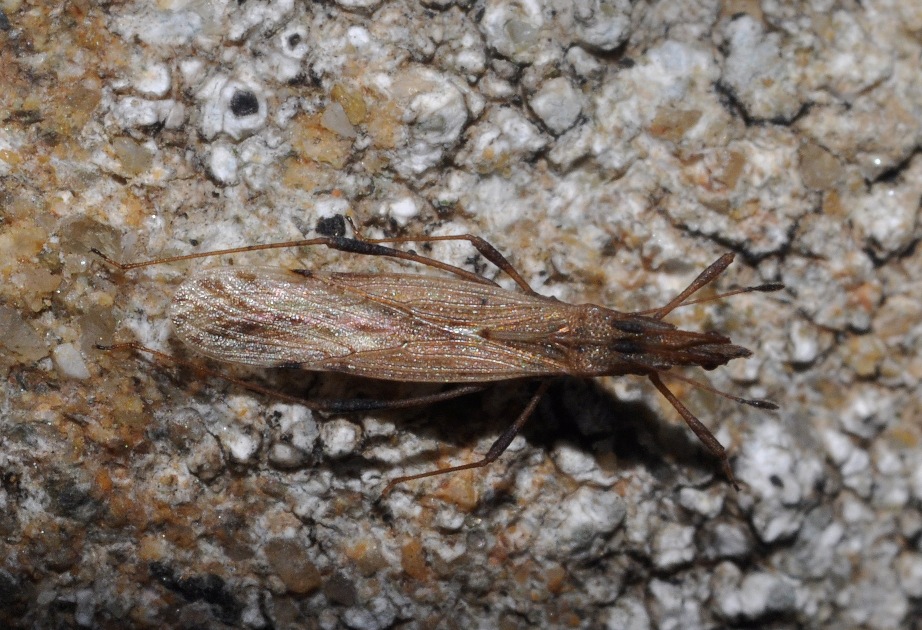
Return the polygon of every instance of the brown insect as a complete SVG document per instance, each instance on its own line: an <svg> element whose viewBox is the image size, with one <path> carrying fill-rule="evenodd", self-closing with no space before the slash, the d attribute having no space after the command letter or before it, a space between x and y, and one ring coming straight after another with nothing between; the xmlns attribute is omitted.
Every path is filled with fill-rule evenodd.
<svg viewBox="0 0 922 630"><path fill-rule="evenodd" d="M592 304L570 304L537 294L499 251L481 237L466 235L366 239L357 234L355 239L336 235L297 241L244 247L123 264L94 249L94 253L121 270L256 250L321 245L344 252L403 259L449 272L454 277L383 273L323 273L300 269L224 266L196 271L179 286L169 313L178 336L197 351L216 360L262 367L298 367L306 370L339 372L384 380L461 384L456 388L434 395L394 401L307 401L276 393L254 384L228 379L245 387L321 410L338 412L406 407L449 399L482 390L487 382L529 378L545 378L520 415L494 442L486 455L477 462L394 478L381 493L386 495L397 483L486 466L501 455L531 415L553 376L593 377L631 374L645 376L663 394L709 451L720 460L726 476L737 488L724 447L663 383L660 375L675 367L698 366L710 370L752 353L719 333L682 330L662 320L677 307L751 291L777 291L784 285L770 284L737 289L702 301L690 297L717 278L733 262L734 254L722 255L664 307L636 312L622 312ZM453 241L466 240L519 285L521 292L508 291L487 278L443 262L386 246L381 243ZM679 375L669 375L733 400L762 409L778 409L773 402L735 397ZM100 347L104 349L133 348L179 364L184 363L134 342Z"/></svg>

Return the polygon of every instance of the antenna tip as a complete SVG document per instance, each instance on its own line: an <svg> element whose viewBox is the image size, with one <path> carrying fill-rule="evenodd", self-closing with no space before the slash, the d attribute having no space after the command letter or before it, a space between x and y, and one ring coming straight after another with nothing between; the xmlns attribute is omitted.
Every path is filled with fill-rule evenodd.
<svg viewBox="0 0 922 630"><path fill-rule="evenodd" d="M780 282L774 283L768 283L754 287L753 286L752 290L762 292L773 292L781 290L785 288L784 284Z"/></svg>
<svg viewBox="0 0 922 630"><path fill-rule="evenodd" d="M746 404L753 407L766 410L778 410L779 406L775 403L770 401L764 400L746 400L745 403Z"/></svg>

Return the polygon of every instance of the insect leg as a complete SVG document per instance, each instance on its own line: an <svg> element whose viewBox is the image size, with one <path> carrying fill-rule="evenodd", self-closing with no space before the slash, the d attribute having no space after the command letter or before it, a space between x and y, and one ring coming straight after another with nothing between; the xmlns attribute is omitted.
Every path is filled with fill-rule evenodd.
<svg viewBox="0 0 922 630"><path fill-rule="evenodd" d="M409 481L483 467L493 462L504 452L532 414L537 406L539 401L546 392L550 384L550 380L545 380L540 385L514 423L503 432L494 442L487 453L482 459L472 463L429 471L412 475L397 477L388 482L381 494L382 498L388 494L395 485Z"/></svg>
<svg viewBox="0 0 922 630"><path fill-rule="evenodd" d="M333 236L323 236L317 238L247 246L160 258L130 263L119 262L94 247L90 250L109 264L123 271L157 265L209 257L273 249L304 247L320 245L343 252L374 256L392 257L430 266L452 273L470 281L482 284L497 285L493 281L474 273L446 263L410 252L406 252L370 241L353 238Z"/></svg>
<svg viewBox="0 0 922 630"><path fill-rule="evenodd" d="M383 243L426 242L461 240L466 240L489 261L512 278L525 292L532 294L536 293L508 260L491 244L483 238L471 234L436 236L397 237L377 239L367 239L353 225L355 238L340 236L323 236L315 238L239 247L167 257L129 263L124 263L117 261L96 248L90 250L109 264L123 271L149 266L216 256L265 250L313 246L321 245L340 251L365 255L382 256L406 260L440 269L474 282L495 285L496 283L479 275L450 264L417 254L379 245Z"/></svg>
<svg viewBox="0 0 922 630"><path fill-rule="evenodd" d="M481 255L511 278L525 291L530 294L537 295L527 282L503 254L493 245L481 237L470 234L431 236L418 236L396 237L377 239L367 239L356 231L356 239L370 243L396 243L415 242L419 243L445 241L468 241ZM430 264L431 259L414 253L416 261L422 264Z"/></svg>
<svg viewBox="0 0 922 630"><path fill-rule="evenodd" d="M734 477L725 448L705 425L696 417L690 411L666 386L662 381L658 373L649 373L649 379L659 391L679 413L689 427L710 452L720 460L724 472L728 479L736 490L741 490Z"/></svg>
<svg viewBox="0 0 922 630"><path fill-rule="evenodd" d="M485 390L487 385L462 385L434 394L392 400L370 399L318 399L303 401L299 404L306 404L311 409L333 413L350 413L367 411L401 409L419 406L430 405Z"/></svg>
<svg viewBox="0 0 922 630"><path fill-rule="evenodd" d="M170 363L191 369L210 377L218 378L247 390L262 394L275 399L300 405L312 410L334 413L347 413L365 411L400 409L437 403L484 390L486 386L477 384L460 386L434 394L391 400L369 399L306 399L286 394L251 382L226 375L197 363L187 361L147 347L137 342L127 342L110 345L96 345L97 349L107 351L130 350L149 354L162 363Z"/></svg>
<svg viewBox="0 0 922 630"><path fill-rule="evenodd" d="M124 263L117 261L96 248L91 248L90 251L112 266L122 271L156 265L210 257L263 250L313 246L314 245L325 245L331 237L317 237L319 238L238 247L218 250L166 257L128 263Z"/></svg>
<svg viewBox="0 0 922 630"><path fill-rule="evenodd" d="M345 252L366 255L390 257L409 261L428 266L452 273L467 280L481 284L496 285L493 281L474 273L453 265L431 258L426 257L413 252L404 251L382 245L378 242L386 242L391 239L369 240L358 238L336 237L323 237L323 244L330 248Z"/></svg>
<svg viewBox="0 0 922 630"><path fill-rule="evenodd" d="M683 290L683 291L664 306L652 311L651 316L656 319L662 319L673 310L681 305L693 294L713 281L722 274L733 261L735 257L734 253L729 253L722 256L708 267Z"/></svg>

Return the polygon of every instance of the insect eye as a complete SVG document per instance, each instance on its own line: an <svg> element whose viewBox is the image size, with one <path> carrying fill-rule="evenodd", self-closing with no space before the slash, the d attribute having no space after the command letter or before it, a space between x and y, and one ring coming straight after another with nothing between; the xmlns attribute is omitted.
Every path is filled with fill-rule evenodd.
<svg viewBox="0 0 922 630"><path fill-rule="evenodd" d="M611 349L615 352L622 354L638 354L643 351L639 343L629 339L616 339L611 345Z"/></svg>
<svg viewBox="0 0 922 630"><path fill-rule="evenodd" d="M641 334L647 329L642 323L630 320L617 320L612 322L612 327L621 332L629 334Z"/></svg>

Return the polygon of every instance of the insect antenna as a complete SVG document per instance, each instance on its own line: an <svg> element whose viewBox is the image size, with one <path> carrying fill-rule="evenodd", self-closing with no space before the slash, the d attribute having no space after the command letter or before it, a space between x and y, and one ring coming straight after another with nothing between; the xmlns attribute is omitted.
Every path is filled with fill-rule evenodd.
<svg viewBox="0 0 922 630"><path fill-rule="evenodd" d="M768 283L746 287L741 287L729 290L712 296L694 299L685 301L673 307L673 311L677 308L696 304L700 304L719 300L741 294L753 292L761 292L766 293L779 291L785 288L785 284L778 282L773 283ZM637 312L641 314L655 313L663 309L657 308Z"/></svg>

